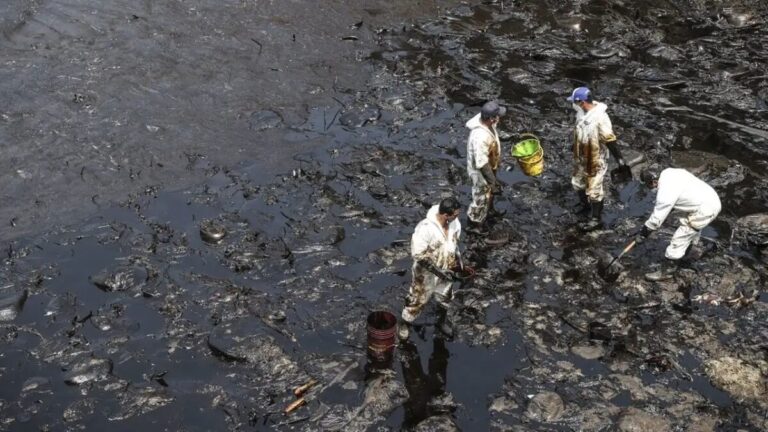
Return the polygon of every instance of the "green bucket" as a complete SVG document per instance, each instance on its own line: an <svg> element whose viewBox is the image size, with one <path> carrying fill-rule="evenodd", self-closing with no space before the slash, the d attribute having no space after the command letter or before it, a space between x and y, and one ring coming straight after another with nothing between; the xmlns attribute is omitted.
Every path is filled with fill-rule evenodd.
<svg viewBox="0 0 768 432"><path fill-rule="evenodd" d="M513 147L512 152L512 156L516 158L521 158L530 156L534 154L538 151L540 147L539 140L535 138L529 138L519 142Z"/></svg>
<svg viewBox="0 0 768 432"><path fill-rule="evenodd" d="M516 158L524 173L527 175L535 177L540 175L543 171L544 167L543 154L543 149L540 144L539 138L530 133L525 133L520 135L521 138L526 138L514 145L511 151L512 156Z"/></svg>

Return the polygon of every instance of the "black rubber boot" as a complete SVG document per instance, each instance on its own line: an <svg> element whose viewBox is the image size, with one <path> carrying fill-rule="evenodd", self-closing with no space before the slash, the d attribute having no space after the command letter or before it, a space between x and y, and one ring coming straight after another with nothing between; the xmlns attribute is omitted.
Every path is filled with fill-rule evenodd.
<svg viewBox="0 0 768 432"><path fill-rule="evenodd" d="M591 208L588 198L585 190L576 191L579 199L579 205L576 212L578 214L583 214L589 212Z"/></svg>
<svg viewBox="0 0 768 432"><path fill-rule="evenodd" d="M498 210L494 207L490 207L488 212L488 216L492 218L497 219L501 218L506 214L506 210Z"/></svg>
<svg viewBox="0 0 768 432"><path fill-rule="evenodd" d="M655 282L668 280L674 277L678 269L678 260L673 260L668 259L661 263L658 269L654 271L645 274L645 279L649 281L653 281Z"/></svg>
<svg viewBox="0 0 768 432"><path fill-rule="evenodd" d="M444 307L440 306L438 308L438 315L437 326L441 333L447 338L453 338L454 334L454 326L451 320L449 310Z"/></svg>
<svg viewBox="0 0 768 432"><path fill-rule="evenodd" d="M713 243L702 244L694 245L693 243L688 246L684 255L684 258L692 263L700 260L710 253L717 249L717 245Z"/></svg>
<svg viewBox="0 0 768 432"><path fill-rule="evenodd" d="M484 236L488 234L488 230L484 227L484 223L480 222L475 222L468 218L467 223L467 232L473 234L480 236Z"/></svg>
<svg viewBox="0 0 768 432"><path fill-rule="evenodd" d="M489 200L488 217L491 218L498 219L503 217L506 213L506 211L504 210L497 210L494 205L495 197L494 198L493 194Z"/></svg>
<svg viewBox="0 0 768 432"><path fill-rule="evenodd" d="M601 224L601 217L604 203L601 201L597 201L595 202L591 202L591 209L590 218L587 222L583 224L582 228L586 231L590 231L598 228Z"/></svg>
<svg viewBox="0 0 768 432"><path fill-rule="evenodd" d="M591 205L591 218L599 221L601 218L602 213L604 205L604 201L598 201L596 202L592 202Z"/></svg>

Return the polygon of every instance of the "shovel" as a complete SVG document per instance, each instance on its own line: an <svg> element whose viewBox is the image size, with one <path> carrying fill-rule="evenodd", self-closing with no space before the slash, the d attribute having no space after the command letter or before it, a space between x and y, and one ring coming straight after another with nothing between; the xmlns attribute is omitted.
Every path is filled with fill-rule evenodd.
<svg viewBox="0 0 768 432"><path fill-rule="evenodd" d="M607 279L611 275L610 270L611 266L618 260L622 257L632 249L633 249L636 244L636 240L633 240L623 249L621 253L610 261L608 265L603 268L600 272L601 276Z"/></svg>
<svg viewBox="0 0 768 432"><path fill-rule="evenodd" d="M633 180L633 174L630 165L623 165L616 168L611 171L611 178L614 182L619 183L624 183Z"/></svg>

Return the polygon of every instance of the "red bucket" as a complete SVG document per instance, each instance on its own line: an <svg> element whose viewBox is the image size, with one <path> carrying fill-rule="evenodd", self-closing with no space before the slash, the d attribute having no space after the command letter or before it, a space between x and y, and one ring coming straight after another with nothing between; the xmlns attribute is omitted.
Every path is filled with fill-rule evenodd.
<svg viewBox="0 0 768 432"><path fill-rule="evenodd" d="M396 343L397 318L392 313L385 311L375 311L370 313L367 319L367 331L368 353L374 360L384 362L391 359Z"/></svg>

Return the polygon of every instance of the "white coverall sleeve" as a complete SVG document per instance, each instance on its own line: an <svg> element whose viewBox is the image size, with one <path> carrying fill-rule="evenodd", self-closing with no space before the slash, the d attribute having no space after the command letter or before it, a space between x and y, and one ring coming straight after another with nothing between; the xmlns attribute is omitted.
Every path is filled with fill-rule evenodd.
<svg viewBox="0 0 768 432"><path fill-rule="evenodd" d="M679 196L679 191L676 185L669 185L665 183L662 188L660 184L655 205L654 210L650 218L646 221L645 226L654 231L660 228L666 218L673 209Z"/></svg>
<svg viewBox="0 0 768 432"><path fill-rule="evenodd" d="M432 254L428 254L430 244L429 231L420 223L415 230L411 240L411 255L415 262L428 257Z"/></svg>
<svg viewBox="0 0 768 432"><path fill-rule="evenodd" d="M602 115L599 120L597 125L598 129L599 139L601 143L607 143L611 142L616 141L616 137L614 134L612 127L612 123L608 115Z"/></svg>
<svg viewBox="0 0 768 432"><path fill-rule="evenodd" d="M488 144L487 134L483 134L480 130L472 133L472 146L474 150L475 169L480 169L489 163L490 148Z"/></svg>

